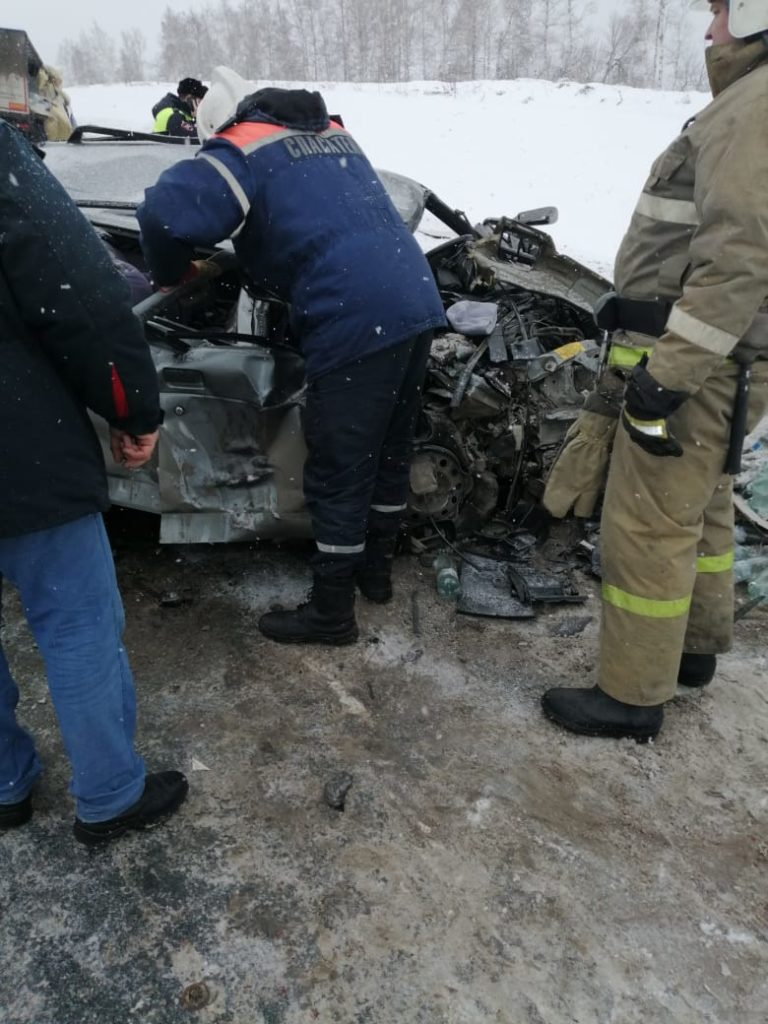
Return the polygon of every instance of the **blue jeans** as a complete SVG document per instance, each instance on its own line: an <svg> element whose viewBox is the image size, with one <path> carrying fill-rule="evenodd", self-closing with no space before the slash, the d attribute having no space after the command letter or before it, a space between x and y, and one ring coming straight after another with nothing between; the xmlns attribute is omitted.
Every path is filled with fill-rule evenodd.
<svg viewBox="0 0 768 1024"><path fill-rule="evenodd" d="M144 764L133 748L136 714L134 685L122 639L124 616L109 544L101 515L95 514L50 529L12 538L0 538L0 586L4 578L18 589L26 617L45 662L49 690L73 773L70 790L76 799L76 811L80 820L94 822L114 817L139 799L144 789ZM15 714L19 693L0 645L0 805L24 800L41 771L32 736L18 724Z"/></svg>

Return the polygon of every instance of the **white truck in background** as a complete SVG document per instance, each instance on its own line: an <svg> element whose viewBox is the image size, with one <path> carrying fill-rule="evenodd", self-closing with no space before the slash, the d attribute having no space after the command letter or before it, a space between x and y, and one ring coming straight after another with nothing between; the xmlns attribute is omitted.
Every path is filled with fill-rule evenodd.
<svg viewBox="0 0 768 1024"><path fill-rule="evenodd" d="M43 62L25 31L18 29L0 28L0 117L12 123L34 143L66 140L75 126L68 97L62 88L61 74Z"/></svg>

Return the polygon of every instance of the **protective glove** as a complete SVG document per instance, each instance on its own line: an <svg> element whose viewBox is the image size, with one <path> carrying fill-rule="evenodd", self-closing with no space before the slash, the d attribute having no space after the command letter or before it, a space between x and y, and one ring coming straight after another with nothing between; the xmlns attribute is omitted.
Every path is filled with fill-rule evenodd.
<svg viewBox="0 0 768 1024"><path fill-rule="evenodd" d="M217 279L223 272L222 268L213 258L203 260L201 259L192 261L187 272L183 280L193 277L197 277L209 280Z"/></svg>
<svg viewBox="0 0 768 1024"><path fill-rule="evenodd" d="M578 417L567 432L561 449L550 471L541 503L556 519L566 516L571 509L577 517L589 517L594 513L605 486L611 450L617 427L624 390L624 379L609 368L602 375L594 391L588 396Z"/></svg>
<svg viewBox="0 0 768 1024"><path fill-rule="evenodd" d="M669 431L667 418L681 406L690 396L688 392L672 390L661 386L646 368L648 357L644 356L634 368L627 383L624 407L622 411L622 423L632 440L650 454L659 457L679 457L683 455L682 445Z"/></svg>

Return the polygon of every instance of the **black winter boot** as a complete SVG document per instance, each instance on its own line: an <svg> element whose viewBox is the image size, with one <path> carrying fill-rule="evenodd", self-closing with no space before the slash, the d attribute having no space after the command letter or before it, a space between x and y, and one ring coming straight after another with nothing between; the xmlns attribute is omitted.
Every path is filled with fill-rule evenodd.
<svg viewBox="0 0 768 1024"><path fill-rule="evenodd" d="M27 795L23 800L10 804L0 804L0 830L14 828L22 825L29 821L32 816L33 810L32 806L31 795Z"/></svg>
<svg viewBox="0 0 768 1024"><path fill-rule="evenodd" d="M611 697L596 687L590 688L554 688L546 691L542 698L542 704L545 715L553 721L575 733L592 736L634 739L641 744L657 736L663 721L663 705L645 707L626 704Z"/></svg>
<svg viewBox="0 0 768 1024"><path fill-rule="evenodd" d="M353 576L337 577L315 575L312 588L308 600L292 611L271 611L261 616L258 626L263 635L278 642L289 643L319 643L333 645L342 645L354 642L359 634L354 614L355 589Z"/></svg>
<svg viewBox="0 0 768 1024"><path fill-rule="evenodd" d="M381 604L388 603L393 597L391 574L393 561L397 538L393 537L369 536L366 543L365 562L356 575L357 584L362 594L370 601Z"/></svg>
<svg viewBox="0 0 768 1024"><path fill-rule="evenodd" d="M678 683L690 687L703 687L711 682L716 672L716 656L713 654L683 653L678 674Z"/></svg>

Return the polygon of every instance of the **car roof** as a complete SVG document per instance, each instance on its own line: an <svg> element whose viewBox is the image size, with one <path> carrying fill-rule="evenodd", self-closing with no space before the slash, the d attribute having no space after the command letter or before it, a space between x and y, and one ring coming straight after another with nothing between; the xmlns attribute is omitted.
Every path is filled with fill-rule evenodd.
<svg viewBox="0 0 768 1024"><path fill-rule="evenodd" d="M194 156L198 150L197 146L170 146L148 141L101 141L89 144L45 143L46 167L61 181L73 200L137 203L143 201L145 189L154 183L162 172L180 160Z"/></svg>

